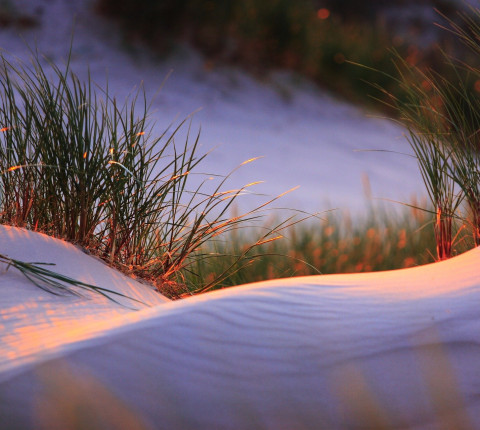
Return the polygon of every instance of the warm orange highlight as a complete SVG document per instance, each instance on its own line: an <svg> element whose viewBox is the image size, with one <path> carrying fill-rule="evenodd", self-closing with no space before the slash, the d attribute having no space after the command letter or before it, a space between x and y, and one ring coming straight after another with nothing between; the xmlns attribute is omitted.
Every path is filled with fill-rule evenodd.
<svg viewBox="0 0 480 430"><path fill-rule="evenodd" d="M4 132L10 129L10 127L4 127L0 129L0 132Z"/></svg>
<svg viewBox="0 0 480 430"><path fill-rule="evenodd" d="M244 188L250 187L258 184L264 183L264 181L254 181L256 182L252 182L244 186Z"/></svg>
<svg viewBox="0 0 480 430"><path fill-rule="evenodd" d="M172 176L169 181L171 181L175 180L179 178L187 175L190 174L190 171L187 171L179 175Z"/></svg>
<svg viewBox="0 0 480 430"><path fill-rule="evenodd" d="M330 11L326 8L322 8L317 11L317 17L320 19L324 20L330 17Z"/></svg>
<svg viewBox="0 0 480 430"><path fill-rule="evenodd" d="M145 134L145 132L143 131L138 133L137 132L137 136L141 136Z"/></svg>
<svg viewBox="0 0 480 430"><path fill-rule="evenodd" d="M17 166L13 166L8 168L7 171L7 172L12 171L14 171L23 167L24 166L19 165Z"/></svg>
<svg viewBox="0 0 480 430"><path fill-rule="evenodd" d="M476 80L474 86L475 91L479 92L480 94L480 80Z"/></svg>
<svg viewBox="0 0 480 430"><path fill-rule="evenodd" d="M422 88L427 91L430 91L432 89L432 85L430 81L428 80L423 80L421 84ZM476 85L479 84L479 91L480 89L480 81L478 81L474 84ZM477 87L476 88L477 90Z"/></svg>
<svg viewBox="0 0 480 430"><path fill-rule="evenodd" d="M266 239L262 241L257 242L256 245L261 245L278 240L283 238L283 236L281 235L277 236L272 238Z"/></svg>
<svg viewBox="0 0 480 430"><path fill-rule="evenodd" d="M241 163L241 165L245 165L252 162L257 160L263 158L263 156L259 156L257 157L251 158Z"/></svg>

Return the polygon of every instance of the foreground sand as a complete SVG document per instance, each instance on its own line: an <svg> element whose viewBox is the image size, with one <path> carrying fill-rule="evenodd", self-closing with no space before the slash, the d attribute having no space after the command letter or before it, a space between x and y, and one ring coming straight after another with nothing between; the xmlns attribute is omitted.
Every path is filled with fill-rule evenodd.
<svg viewBox="0 0 480 430"><path fill-rule="evenodd" d="M480 248L448 261L417 268L381 273L306 277L270 281L238 287L172 303L146 286L126 278L69 244L24 230L0 227L0 253L27 261L55 262L55 271L135 297L151 305L132 310L95 295L82 298L53 296L33 286L11 268L0 276L0 422L3 428L117 428L205 429L336 429L373 428L373 422L399 428L434 429L440 421L448 429L480 428L480 274Z"/></svg>

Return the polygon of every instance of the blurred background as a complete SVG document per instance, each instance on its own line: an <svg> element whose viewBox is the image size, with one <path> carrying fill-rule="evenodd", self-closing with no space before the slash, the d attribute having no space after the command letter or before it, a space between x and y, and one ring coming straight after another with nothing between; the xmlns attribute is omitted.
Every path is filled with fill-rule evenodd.
<svg viewBox="0 0 480 430"><path fill-rule="evenodd" d="M211 69L223 64L235 64L258 76L264 76L273 69L290 69L310 78L323 87L351 101L377 109L387 109L371 99L383 96L370 85L375 82L396 95L397 88L387 75L395 75L395 68L392 62L394 49L412 64L442 67L438 48L463 58L467 53L451 34L440 27L447 26L450 19L456 23L458 11L468 12L469 7L479 5L477 0L374 0L367 3L350 0L240 0L229 2L218 0L76 0L76 7L93 8L95 12L117 23L125 46L143 44L154 53L165 57L186 43L196 49L205 56L204 68ZM28 0L0 0L0 27L14 27L24 31L40 25L44 16L56 1ZM352 66L351 61L382 72Z"/></svg>
<svg viewBox="0 0 480 430"><path fill-rule="evenodd" d="M371 99L383 95L372 88L371 83L377 83L387 91L397 95L397 86L387 75L395 75L394 56L393 49L411 64L442 68L442 63L438 48L461 57L467 54L448 32L439 27L448 25L448 20L456 21L458 11L468 11L469 4L460 0L376 0L365 3L352 0L241 0L230 2L219 0L98 0L97 7L100 13L118 21L128 42L141 41L159 54L167 54L181 41L193 46L206 56L205 68L212 68L221 63L238 64L253 73L263 75L273 68L288 68L311 78L324 87L349 100L379 109L387 109ZM369 68L354 67L349 62L359 63ZM376 73L368 68L382 71Z"/></svg>

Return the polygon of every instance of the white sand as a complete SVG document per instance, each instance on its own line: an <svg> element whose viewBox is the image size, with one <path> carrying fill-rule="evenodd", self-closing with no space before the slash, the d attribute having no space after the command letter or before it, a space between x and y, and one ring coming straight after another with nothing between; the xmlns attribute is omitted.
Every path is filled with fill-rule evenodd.
<svg viewBox="0 0 480 430"><path fill-rule="evenodd" d="M80 299L74 296L58 297L46 293L32 284L21 274L10 267L6 273L6 265L2 263L0 281L2 295L1 300L2 341L0 347L0 371L11 368L32 360L36 360L37 354L63 347L80 340L102 332L102 325L108 320L109 327L113 324L123 324L112 322L117 318L121 322L123 316L131 313L130 308L143 308L148 306L113 295L114 299L128 306L112 306L112 302L105 298L86 292L85 295L92 300ZM76 280L118 292L152 306L169 301L149 287L133 280L108 267L101 261L84 253L73 245L52 238L42 234L37 234L24 230L0 226L0 253L25 262L37 262L52 263L56 265L44 267L70 277Z"/></svg>
<svg viewBox="0 0 480 430"><path fill-rule="evenodd" d="M478 305L480 301L480 248L448 261L411 269L368 274L317 276L270 281L233 288L176 302L167 301L144 286L131 281L119 281L120 275L70 245L38 234L2 227L0 231L0 251L27 260L57 261L59 272L139 297L155 306L132 311L96 296L83 299L53 296L34 287L12 269L0 276L0 316L0 422L8 424L5 428L35 428L46 419L40 411L50 408L62 410L62 401L69 399L88 404L92 414L113 418L118 407L134 411L134 416L153 428L178 429L244 429L249 428L294 429L349 429L366 418L357 412L368 410L369 398L393 424L406 423L420 429L430 429L439 420L446 423L448 413L467 410L477 429L480 424L479 390L480 324ZM432 392L446 395L431 405ZM97 402L103 405L97 411L93 405ZM459 390L461 400L455 396L455 389Z"/></svg>

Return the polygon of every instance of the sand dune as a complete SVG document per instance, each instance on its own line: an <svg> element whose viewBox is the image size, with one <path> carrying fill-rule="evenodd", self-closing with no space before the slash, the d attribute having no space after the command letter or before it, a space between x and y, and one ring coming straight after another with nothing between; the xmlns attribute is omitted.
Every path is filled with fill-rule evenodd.
<svg viewBox="0 0 480 430"><path fill-rule="evenodd" d="M455 420L471 419L476 429L480 424L479 390L480 326L478 307L480 301L479 248L451 260L411 269L368 274L316 276L276 280L242 286L170 303L138 282L119 282L121 275L63 242L30 232L1 227L1 251L28 260L59 258L56 270L72 276L78 275L150 302L153 306L133 311L98 296L79 298L52 296L29 284L11 269L0 277L1 289L0 421L10 428L37 428L42 421L49 429L61 419L74 420L76 412L61 406L65 399L88 405L88 418L97 423L116 418L119 409L148 428L183 429L198 428L233 429L260 428L278 429L357 428L373 419L404 428L434 429L438 419L456 429L469 428ZM43 416L48 408L69 412L72 417Z"/></svg>

